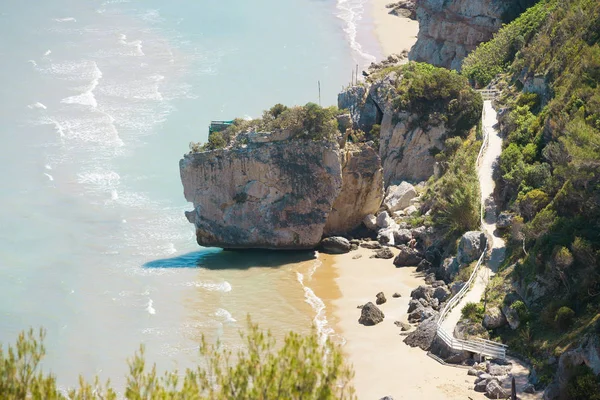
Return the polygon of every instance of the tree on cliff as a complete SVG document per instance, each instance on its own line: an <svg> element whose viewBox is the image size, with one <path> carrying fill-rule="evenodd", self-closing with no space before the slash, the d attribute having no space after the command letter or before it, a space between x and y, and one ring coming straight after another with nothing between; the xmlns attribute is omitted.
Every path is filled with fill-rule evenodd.
<svg viewBox="0 0 600 400"><path fill-rule="evenodd" d="M344 363L340 348L329 341L322 346L315 331L305 336L290 332L278 347L272 333L262 331L248 319L248 330L241 335L245 342L245 349L234 354L221 348L219 343L212 345L208 344L203 335L199 352L205 362L194 369L188 369L182 374L172 370L161 376L157 376L156 367L148 368L144 359L144 347L129 361L129 374L124 394L127 399L137 400L148 399L283 399L354 399L354 390L349 383L353 376L352 368ZM68 399L102 399L113 400L117 398L117 393L108 382L102 386L97 377L93 383L86 382L81 376L79 388L69 390L68 396L58 391L55 377L40 370L40 363L46 353L43 343L45 333L42 329L37 334L30 330L20 334L15 346L0 347L0 398L8 400L17 399L43 399L47 400Z"/></svg>

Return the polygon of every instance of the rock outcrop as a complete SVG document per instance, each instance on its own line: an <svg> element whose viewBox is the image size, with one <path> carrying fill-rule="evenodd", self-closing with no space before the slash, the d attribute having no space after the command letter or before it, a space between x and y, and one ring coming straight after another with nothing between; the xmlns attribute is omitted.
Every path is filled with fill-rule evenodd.
<svg viewBox="0 0 600 400"><path fill-rule="evenodd" d="M380 141L379 154L382 162L385 187L405 181L419 182L428 179L434 172L435 159L430 150L434 148L441 150L445 149L444 142L448 132L443 122L431 123L426 126L418 123L420 116L406 112L394 110L392 94L396 91L396 82L402 78L396 72L392 72L370 84L350 87L338 95L338 107L344 109L348 109L351 113L355 128L370 132L374 124L380 124Z"/></svg>
<svg viewBox="0 0 600 400"><path fill-rule="evenodd" d="M453 1L431 0L421 0L416 3L416 15L419 22L419 31L417 41L409 53L410 60L427 62L434 65L456 70L460 70L464 58L482 42L490 40L503 24L509 22L536 1L530 0L484 0L480 1L462 0Z"/></svg>
<svg viewBox="0 0 600 400"><path fill-rule="evenodd" d="M344 234L359 226L367 215L377 211L383 198L382 168L377 152L366 144L349 144L342 150L337 142L286 139L270 141L254 141L250 145L188 154L180 161L180 172L186 199L194 204L194 210L185 214L195 226L198 245L231 248L311 249L318 245L323 235L327 236Z"/></svg>
<svg viewBox="0 0 600 400"><path fill-rule="evenodd" d="M349 252L351 249L351 244L346 238L340 237L329 237L321 240L321 247L324 252L332 254L343 254Z"/></svg>
<svg viewBox="0 0 600 400"><path fill-rule="evenodd" d="M355 144L348 143L341 152L342 174L342 189L334 203L331 211L328 216L324 231L325 235L343 234L351 231L360 225L365 217L378 211L383 199L383 171L377 151L365 143Z"/></svg>
<svg viewBox="0 0 600 400"><path fill-rule="evenodd" d="M288 140L275 142L257 143L247 147L217 150L187 154L180 162L180 172L186 200L193 203L195 210L185 213L189 221L195 225L198 245L231 248L312 249L320 242L327 219L342 188L342 170L338 143L322 141Z"/></svg>

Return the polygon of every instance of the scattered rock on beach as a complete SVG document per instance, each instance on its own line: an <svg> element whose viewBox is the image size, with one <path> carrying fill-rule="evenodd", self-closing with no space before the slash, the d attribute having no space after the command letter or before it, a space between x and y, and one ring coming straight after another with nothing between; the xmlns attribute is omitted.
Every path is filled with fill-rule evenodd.
<svg viewBox="0 0 600 400"><path fill-rule="evenodd" d="M398 267L411 266L416 266L423 260L423 256L417 249L409 247L405 245L402 245L398 247L400 251L394 260L394 264Z"/></svg>
<svg viewBox="0 0 600 400"><path fill-rule="evenodd" d="M394 257L394 255L390 249L386 247L387 248L382 248L375 251L371 258L386 259L390 259Z"/></svg>
<svg viewBox="0 0 600 400"><path fill-rule="evenodd" d="M399 327L400 327L402 331L408 331L411 329L411 325L407 323L400 321L395 321L394 324Z"/></svg>
<svg viewBox="0 0 600 400"><path fill-rule="evenodd" d="M391 296L394 298L400 298L401 296L401 294L397 292L396 292Z"/></svg>
<svg viewBox="0 0 600 400"><path fill-rule="evenodd" d="M419 347L423 350L429 350L434 339L436 335L437 325L434 317L424 321L417 327L417 329L410 333L404 340L406 344L412 347Z"/></svg>
<svg viewBox="0 0 600 400"><path fill-rule="evenodd" d="M382 311L375 305L371 302L369 302L363 306L361 311L361 315L358 322L366 326L372 326L377 324L383 321L384 317L385 317Z"/></svg>
<svg viewBox="0 0 600 400"><path fill-rule="evenodd" d="M387 300L383 292L379 292L376 296L376 304L379 305L384 304Z"/></svg>
<svg viewBox="0 0 600 400"><path fill-rule="evenodd" d="M353 256L352 259L358 259L362 258L362 254L357 254Z"/></svg>
<svg viewBox="0 0 600 400"><path fill-rule="evenodd" d="M369 249L381 249L382 247L382 246L379 242L371 240L360 243L360 247L361 247Z"/></svg>
<svg viewBox="0 0 600 400"><path fill-rule="evenodd" d="M326 238L321 241L321 246L323 251L334 254L341 254L349 252L351 249L351 244L346 238L338 236L333 236L335 237L330 237Z"/></svg>

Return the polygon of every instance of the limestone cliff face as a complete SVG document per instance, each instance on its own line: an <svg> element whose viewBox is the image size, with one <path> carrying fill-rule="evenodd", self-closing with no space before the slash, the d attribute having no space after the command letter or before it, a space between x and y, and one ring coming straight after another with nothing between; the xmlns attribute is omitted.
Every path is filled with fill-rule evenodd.
<svg viewBox="0 0 600 400"><path fill-rule="evenodd" d="M458 0L454 1L442 0L418 0L416 13L419 23L419 30L417 41L409 53L410 60L427 62L437 66L460 70L463 59L482 42L490 40L495 32L499 30L503 23L509 22L536 1L532 0Z"/></svg>
<svg viewBox="0 0 600 400"><path fill-rule="evenodd" d="M180 172L186 199L194 204L194 211L186 214L190 222L195 223L197 240L200 245L230 248L255 248L306 249L315 247L320 241L328 215L342 187L342 173L339 148L336 143L305 141L282 141L278 142L258 143L246 148L219 150L188 154L180 162Z"/></svg>
<svg viewBox="0 0 600 400"><path fill-rule="evenodd" d="M419 123L423 116L395 110L392 103L395 93L395 85L397 80L402 79L396 72L392 72L386 76L372 83L348 88L338 95L338 107L350 110L356 128L369 132L375 124L380 124L380 141L379 154L382 164L385 187L405 181L419 182L428 179L434 172L435 159L430 150L435 149L444 150L444 140L448 132L443 123L437 123L432 120L427 124Z"/></svg>
<svg viewBox="0 0 600 400"><path fill-rule="evenodd" d="M375 213L379 210L383 197L383 171L378 153L368 145L364 143L354 145L348 143L341 153L342 173L343 184L341 192L335 201L324 230L325 235L334 235L347 233L359 226L366 215Z"/></svg>
<svg viewBox="0 0 600 400"><path fill-rule="evenodd" d="M344 234L358 226L364 217L378 209L383 195L383 185L380 162L376 152L366 145L340 150L338 142L302 140L254 141L246 146L188 154L180 161L180 173L184 189L185 198L194 204L194 210L186 213L189 221L195 225L198 245L231 248L308 249L316 248L324 234Z"/></svg>

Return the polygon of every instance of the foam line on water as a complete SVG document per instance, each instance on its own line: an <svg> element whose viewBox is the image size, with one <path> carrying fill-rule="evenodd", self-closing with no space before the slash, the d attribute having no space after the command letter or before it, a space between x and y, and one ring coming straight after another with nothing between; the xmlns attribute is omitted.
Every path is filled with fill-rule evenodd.
<svg viewBox="0 0 600 400"><path fill-rule="evenodd" d="M329 325L326 314L326 307L324 303L314 292L311 288L305 285L305 277L301 272L296 272L298 281L303 289L305 297L305 302L311 306L315 312L315 316L313 322L317 330L321 343L325 343L328 337L334 333L334 331ZM311 266L307 274L307 278L311 279L314 273L322 263L317 259Z"/></svg>
<svg viewBox="0 0 600 400"><path fill-rule="evenodd" d="M232 316L230 312L222 308L218 308L214 314L214 316L220 317L221 318L225 320L225 322L231 322L229 323L236 322L238 321L234 318Z"/></svg>
<svg viewBox="0 0 600 400"><path fill-rule="evenodd" d="M92 67L91 76L92 80L86 88L84 92L78 95L68 97L61 100L61 103L72 104L79 104L89 106L96 109L98 105L94 93L94 89L98 86L99 82L103 75L96 62L92 61L91 63Z"/></svg>
<svg viewBox="0 0 600 400"><path fill-rule="evenodd" d="M358 41L358 23L362 20L365 10L365 5L369 4L368 0L337 0L336 7L338 11L337 16L344 21L345 25L343 29L347 36L352 50L368 63L376 61L376 57L364 51L363 50L361 45Z"/></svg>

